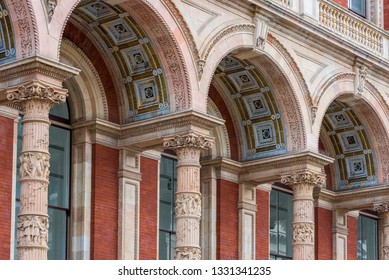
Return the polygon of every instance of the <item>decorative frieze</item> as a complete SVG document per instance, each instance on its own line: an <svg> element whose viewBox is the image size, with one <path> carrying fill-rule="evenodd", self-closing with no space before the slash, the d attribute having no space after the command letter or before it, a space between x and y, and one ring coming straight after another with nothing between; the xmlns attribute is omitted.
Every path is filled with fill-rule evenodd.
<svg viewBox="0 0 389 280"><path fill-rule="evenodd" d="M201 198L200 194L182 193L177 193L176 195L176 199L175 212L177 217L186 216L191 216L200 217L201 215Z"/></svg>
<svg viewBox="0 0 389 280"><path fill-rule="evenodd" d="M36 178L43 179L48 181L50 172L50 155L38 152L26 152L21 154L19 158L20 160L20 180L24 180L26 178Z"/></svg>
<svg viewBox="0 0 389 280"><path fill-rule="evenodd" d="M208 138L203 136L192 134L182 136L178 135L173 137L174 138L165 139L163 143L164 148L168 148L175 149L185 147L192 147L202 149L207 149L212 147L214 142L211 138Z"/></svg>
<svg viewBox="0 0 389 280"><path fill-rule="evenodd" d="M312 224L301 223L299 224L293 224L293 242L295 243L299 242L313 244L314 240L314 225Z"/></svg>
<svg viewBox="0 0 389 280"><path fill-rule="evenodd" d="M311 172L302 172L300 173L295 173L285 176L284 175L281 179L281 183L288 185L303 184L325 185L325 176L322 174L315 173Z"/></svg>

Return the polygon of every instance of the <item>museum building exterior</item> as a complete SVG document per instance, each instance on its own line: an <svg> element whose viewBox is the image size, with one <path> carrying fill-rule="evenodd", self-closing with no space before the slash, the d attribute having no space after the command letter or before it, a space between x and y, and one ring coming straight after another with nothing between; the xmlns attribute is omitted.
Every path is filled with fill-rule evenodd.
<svg viewBox="0 0 389 280"><path fill-rule="evenodd" d="M389 259L389 32L389 0L50 0L0 0L0 259L143 260L147 259L220 260L290 259L301 260L326 259Z"/></svg>

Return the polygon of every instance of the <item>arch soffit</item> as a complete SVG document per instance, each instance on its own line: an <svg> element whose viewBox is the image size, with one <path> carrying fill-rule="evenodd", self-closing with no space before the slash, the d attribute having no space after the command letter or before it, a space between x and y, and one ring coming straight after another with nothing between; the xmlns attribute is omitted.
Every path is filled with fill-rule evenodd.
<svg viewBox="0 0 389 280"><path fill-rule="evenodd" d="M333 101L340 97L352 97L346 102L350 104L353 110L358 116L368 131L376 157L377 163L377 174L379 183L383 183L389 181L389 130L389 124L387 120L389 117L389 107L380 93L370 81L366 80L363 93L360 98L356 98L350 95L354 93L354 83L355 73L342 73L334 76L325 84L324 89L320 97L320 105L318 110L313 133L318 136L321 132L322 124L327 110Z"/></svg>
<svg viewBox="0 0 389 280"><path fill-rule="evenodd" d="M272 34L269 33L264 54L256 54L249 60L256 63L260 70L268 67L264 72L268 71L273 74L278 73L279 80L277 83L271 81L273 76L264 74L275 91L280 93L281 103L284 103L283 109L289 109L285 115L287 127L290 132L295 131L294 140L288 141L296 144L288 150L299 150L308 148L306 129L311 127L311 119L309 107L312 106L312 102L310 93L303 77L296 63L285 48L282 45ZM230 53L236 52L240 50L251 50L253 46L255 26L252 24L243 24L228 27L215 38L205 54L207 59L204 69L203 76L201 82L201 91L208 92L215 71L222 59ZM290 106L290 100L293 100L295 106ZM277 86L279 82L284 86L282 87ZM286 73L292 73L292 75L286 75Z"/></svg>
<svg viewBox="0 0 389 280"><path fill-rule="evenodd" d="M62 40L61 49L61 61L70 65L74 65L81 70L79 75L71 78L71 80L65 82L72 90L69 89L70 99L73 106L72 110L73 121L86 121L95 118L106 120L108 120L108 104L103 84L93 64L84 53L75 44L68 40Z"/></svg>

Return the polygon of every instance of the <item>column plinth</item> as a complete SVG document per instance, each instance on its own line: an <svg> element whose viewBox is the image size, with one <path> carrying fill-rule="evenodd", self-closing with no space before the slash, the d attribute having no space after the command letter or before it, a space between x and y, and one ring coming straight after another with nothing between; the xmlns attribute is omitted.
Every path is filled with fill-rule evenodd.
<svg viewBox="0 0 389 280"><path fill-rule="evenodd" d="M197 260L201 259L200 235L201 207L200 178L200 154L201 150L211 148L214 141L210 138L190 133L183 136L176 136L171 138L165 139L163 144L165 148L174 149L177 155L177 188L175 196L176 232L176 236L175 259L180 260Z"/></svg>
<svg viewBox="0 0 389 280"><path fill-rule="evenodd" d="M314 206L313 191L316 186L325 184L325 175L307 171L284 176L281 179L281 183L292 186L293 192L293 221L292 225L293 229L292 243L293 253L293 259L300 260L313 260L315 257L314 244L315 240L314 233Z"/></svg>

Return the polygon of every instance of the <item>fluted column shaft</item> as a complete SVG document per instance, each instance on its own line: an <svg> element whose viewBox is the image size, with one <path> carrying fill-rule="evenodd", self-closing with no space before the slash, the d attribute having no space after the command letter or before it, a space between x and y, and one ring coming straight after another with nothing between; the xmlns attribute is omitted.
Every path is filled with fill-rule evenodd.
<svg viewBox="0 0 389 280"><path fill-rule="evenodd" d="M50 168L49 137L49 112L53 105L60 103L65 101L67 95L65 90L53 87L38 81L34 81L13 89L7 90L7 99L19 104L24 112L22 123L23 127L22 144L22 148L19 159L20 161L20 210L18 215L17 230L17 238L18 258L21 260L43 260L47 259L48 242L48 229L49 225L48 216L48 191Z"/></svg>
<svg viewBox="0 0 389 280"><path fill-rule="evenodd" d="M175 196L176 232L176 236L175 259L180 260L197 260L201 259L200 235L201 205L200 180L200 153L202 149L206 149L212 146L213 140L193 134L189 134L184 136L176 136L164 141L165 148L175 149L177 156L177 188Z"/></svg>
<svg viewBox="0 0 389 280"><path fill-rule="evenodd" d="M323 174L319 174L307 171L308 172L294 173L294 174L282 177L281 182L291 186L293 190L293 217L292 230L293 234L292 239L293 259L298 260L313 260L315 256L314 244L315 240L314 231L314 206L313 191L316 185L322 185L325 181L325 177Z"/></svg>
<svg viewBox="0 0 389 280"><path fill-rule="evenodd" d="M389 202L384 202L382 203L376 204L375 203L374 208L378 213L380 217L380 236L382 239L380 243L380 259L385 260L389 260Z"/></svg>

